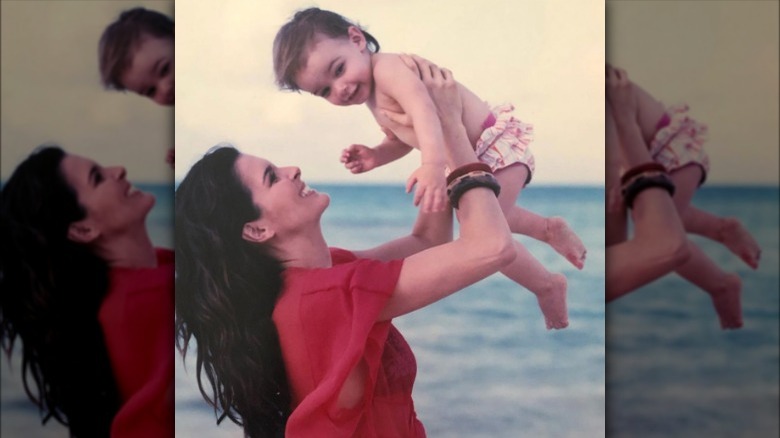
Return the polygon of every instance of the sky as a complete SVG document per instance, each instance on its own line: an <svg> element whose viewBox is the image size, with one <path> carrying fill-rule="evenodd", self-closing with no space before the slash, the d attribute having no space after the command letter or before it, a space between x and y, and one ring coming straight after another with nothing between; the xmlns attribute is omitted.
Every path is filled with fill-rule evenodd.
<svg viewBox="0 0 780 438"><path fill-rule="evenodd" d="M20 161L39 145L46 143L56 143L72 153L89 157L104 165L125 165L129 180L136 182L171 182L172 170L165 162L166 151L173 143L173 109L161 107L136 95L104 90L99 77L97 51L98 41L105 27L116 19L122 11L140 5L173 16L173 1L17 1L1 0L1 14L0 82L2 99L0 111L0 133L2 166L0 175L5 180Z"/></svg>
<svg viewBox="0 0 780 438"><path fill-rule="evenodd" d="M537 0L527 1L424 1L402 0L379 2L344 0L318 2L316 6L335 11L362 25L378 39L384 53L413 52L452 70L455 78L491 104L513 103L518 118L534 125L535 139L532 144L537 170L534 181L543 184L603 184L604 166L604 7L602 1ZM247 153L263 156L278 165L298 165L302 170L303 178L310 182L395 182L402 184L419 164L421 155L415 151L398 161L365 174L352 175L338 162L342 149L353 143L377 145L384 137L365 106L336 107L314 96L280 91L274 85L271 48L276 31L298 10L315 5L310 1L232 0L189 2L177 7L176 76L178 106L175 119L176 147L176 179L180 180L192 164L213 146L227 141Z"/></svg>
<svg viewBox="0 0 780 438"><path fill-rule="evenodd" d="M512 102L518 118L535 125L536 182L558 184L600 184L603 179L603 114L604 4L599 1L451 1L444 9L441 2L403 0L380 2L347 0L318 2L359 22L379 38L384 52L416 52L453 71L456 78L491 103ZM207 0L181 3L177 11L177 102L176 120L177 178L181 178L194 161L212 146L224 141L283 165L299 165L309 180L349 182L404 181L420 160L418 153L364 175L350 175L337 160L341 149L352 143L376 144L383 137L365 107L338 108L310 96L277 91L271 71L271 43L276 31L296 10L313 5L310 1ZM608 61L626 69L635 81L666 103L688 102L692 115L710 126L711 183L778 183L778 1L623 1L608 0ZM40 144L53 142L105 164L125 164L131 181L168 182L172 174L162 158L171 143L173 112L134 95L104 91L98 77L96 49L101 30L124 9L139 5L173 14L170 1L1 1L1 33L0 177L6 178L19 161Z"/></svg>
<svg viewBox="0 0 780 438"><path fill-rule="evenodd" d="M778 184L779 151L778 104L780 97L778 86L780 57L778 20L780 16L777 1L617 1L607 0L607 58L610 63L626 69L630 78L664 103L688 102L691 116L709 125L709 140L705 147L710 156L711 168L707 184Z"/></svg>

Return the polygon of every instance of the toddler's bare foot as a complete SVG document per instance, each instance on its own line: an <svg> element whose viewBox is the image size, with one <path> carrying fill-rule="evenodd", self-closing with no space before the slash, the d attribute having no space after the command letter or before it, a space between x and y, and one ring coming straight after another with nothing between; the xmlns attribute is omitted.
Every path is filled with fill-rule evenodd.
<svg viewBox="0 0 780 438"><path fill-rule="evenodd" d="M719 318L722 329L735 329L743 327L741 303L741 294L742 284L738 275L734 274L728 274L725 278L719 291L710 292L710 296Z"/></svg>
<svg viewBox="0 0 780 438"><path fill-rule="evenodd" d="M582 242L575 232L571 229L563 218L559 217L546 218L546 232L545 241L557 252L563 256L571 263L580 270L583 268L586 255L586 250Z"/></svg>
<svg viewBox="0 0 780 438"><path fill-rule="evenodd" d="M761 251L760 247L753 237L740 221L734 218L724 218L721 223L718 235L718 240L728 248L733 253L738 256L749 266L754 269L758 268Z"/></svg>
<svg viewBox="0 0 780 438"><path fill-rule="evenodd" d="M540 308L544 316L547 329L562 329L568 327L568 315L566 298L567 292L567 279L561 274L553 274L549 283L545 290L536 293L537 300Z"/></svg>

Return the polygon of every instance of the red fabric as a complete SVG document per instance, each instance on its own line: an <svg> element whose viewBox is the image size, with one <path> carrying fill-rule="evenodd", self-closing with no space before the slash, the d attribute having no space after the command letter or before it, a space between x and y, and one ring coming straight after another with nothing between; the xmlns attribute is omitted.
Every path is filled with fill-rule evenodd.
<svg viewBox="0 0 780 438"><path fill-rule="evenodd" d="M169 438L174 436L174 262L174 254L171 250L157 249L158 266L154 268L137 269L113 268L110 273L110 290L99 311L99 318L103 331L112 367L122 401L120 409L112 423L111 438L130 437Z"/></svg>
<svg viewBox="0 0 780 438"><path fill-rule="evenodd" d="M274 310L273 319L278 329L284 359L293 394L293 410L286 428L286 438L335 437L386 438L425 438L425 432L415 413L411 394L416 372L416 364L413 353L402 336L389 321L377 322L377 317L394 291L403 261L399 260L386 263L373 260L357 259L349 252L332 248L333 267L325 269L308 269L290 268L285 271L285 288ZM360 365L366 372L362 382L363 396L354 408L344 409L339 407L338 396L351 371Z"/></svg>

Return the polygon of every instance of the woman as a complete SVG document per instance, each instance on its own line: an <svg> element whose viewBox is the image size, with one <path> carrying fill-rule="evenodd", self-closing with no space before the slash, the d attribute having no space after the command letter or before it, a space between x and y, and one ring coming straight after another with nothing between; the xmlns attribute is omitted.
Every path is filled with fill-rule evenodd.
<svg viewBox="0 0 780 438"><path fill-rule="evenodd" d="M451 73L426 64L424 78L439 108L449 152L453 206L457 205L461 236L447 244L451 237L451 212L420 215L411 234L370 250L352 252L328 247L320 227L320 218L330 198L307 187L296 167L279 168L265 160L224 147L211 152L192 167L176 193L177 342L185 355L190 340L196 340L198 379L203 370L212 388L200 388L206 400L234 422L241 424L249 437L283 436L296 437L364 436L422 437L426 434L414 411L411 393L416 371L413 353L391 322L392 318L424 307L499 270L513 258L511 236L496 199L493 176L464 166L477 161L460 120L461 104Z"/></svg>
<svg viewBox="0 0 780 438"><path fill-rule="evenodd" d="M173 437L173 367L171 326L173 310L173 255L171 251L153 248L144 220L156 201L152 195L137 190L128 181L123 167L103 167L86 158L69 154L55 146L39 148L18 166L3 187L0 211L3 223L2 280L0 339L7 354L13 354L16 338L21 340L23 383L28 396L39 407L44 424L52 418L66 425L74 437Z"/></svg>

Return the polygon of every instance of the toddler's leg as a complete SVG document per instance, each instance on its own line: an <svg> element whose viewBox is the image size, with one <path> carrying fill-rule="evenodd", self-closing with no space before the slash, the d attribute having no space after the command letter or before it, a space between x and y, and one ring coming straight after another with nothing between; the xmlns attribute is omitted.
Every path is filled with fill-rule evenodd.
<svg viewBox="0 0 780 438"><path fill-rule="evenodd" d="M689 241L690 258L675 271L684 278L702 289L709 294L719 318L722 329L734 329L742 327L741 292L742 285L738 275L724 272L697 246Z"/></svg>
<svg viewBox="0 0 780 438"><path fill-rule="evenodd" d="M689 241L690 256L687 262L680 266L676 272L689 281L706 291L711 297L723 328L738 328L742 326L742 318L740 298L741 288L741 281L737 275L724 273L698 246ZM682 220L687 215L691 207L690 202L701 178L703 170L697 165L688 165L673 172L671 176L676 186L674 202Z"/></svg>
<svg viewBox="0 0 780 438"><path fill-rule="evenodd" d="M560 329L568 326L568 318L566 300L567 281L563 275L550 273L521 243L514 242L517 257L510 265L505 267L501 272L536 295L539 306L543 314L548 329ZM527 175L527 168L522 165L514 165L496 172L496 176L502 188L499 198L499 202L505 215L513 208ZM526 227L541 235L545 233L545 218L530 212L526 211L525 220L532 222Z"/></svg>
<svg viewBox="0 0 780 438"><path fill-rule="evenodd" d="M583 269L586 254L586 250L581 240L561 217L544 217L517 206L515 202L526 181L528 169L523 165L518 164L496 171L495 175L501 186L501 193L499 197L499 202L512 232L522 234L547 243L557 252L563 256L578 269Z"/></svg>
<svg viewBox="0 0 780 438"><path fill-rule="evenodd" d="M753 269L757 269L761 251L760 247L752 236L736 218L721 218L694 207L690 203L702 175L702 169L697 165L689 165L673 172L671 176L676 186L674 201L684 225L687 231L710 238L723 244Z"/></svg>
<svg viewBox="0 0 780 438"><path fill-rule="evenodd" d="M515 242L514 245L518 255L513 262L501 270L502 273L534 294L545 319L547 329L562 329L568 326L568 316L566 299L567 287L566 277L558 273L554 274L546 270L542 264L519 242Z"/></svg>
<svg viewBox="0 0 780 438"><path fill-rule="evenodd" d="M761 248L754 238L738 219L720 217L690 205L682 217L686 231L706 237L721 243L753 269L757 269L760 260Z"/></svg>

